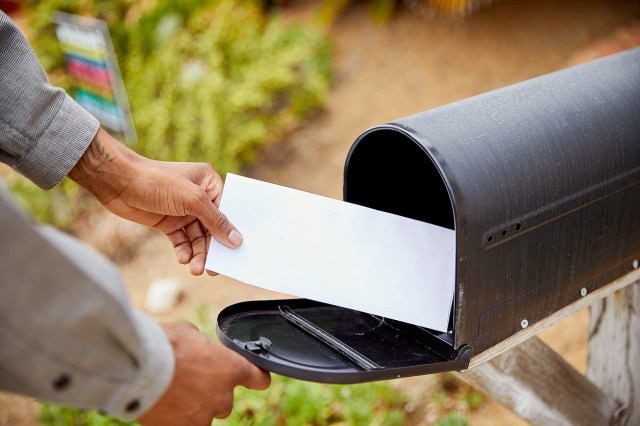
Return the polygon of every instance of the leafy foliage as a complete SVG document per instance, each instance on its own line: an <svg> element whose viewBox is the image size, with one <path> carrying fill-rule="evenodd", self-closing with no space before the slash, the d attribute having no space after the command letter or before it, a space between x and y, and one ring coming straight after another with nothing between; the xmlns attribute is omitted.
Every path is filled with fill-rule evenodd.
<svg viewBox="0 0 640 426"><path fill-rule="evenodd" d="M469 426L469 423L465 417L461 414L456 412L457 413L451 413L438 420L436 423L436 426Z"/></svg>
<svg viewBox="0 0 640 426"><path fill-rule="evenodd" d="M42 425L49 426L129 426L140 425L136 422L130 422L112 417L103 416L94 411L87 411L74 408L64 407L53 404L42 404L39 417L39 421Z"/></svg>
<svg viewBox="0 0 640 426"><path fill-rule="evenodd" d="M129 98L139 141L135 149L147 157L170 161L195 161L211 163L221 175L233 171L254 158L258 146L281 139L288 130L302 122L314 110L322 106L328 93L330 77L330 48L326 36L318 29L286 24L276 15L266 15L257 1L229 0L159 0L144 8L149 2L82 0L29 0L26 10L32 45L53 83L68 88L59 47L54 35L51 20L56 10L104 19L108 23ZM12 187L31 212L42 219L63 226L73 222L85 205L77 192L63 186L46 194L27 188L20 180L11 178ZM55 198L76 206L65 215L51 212L60 207Z"/></svg>
<svg viewBox="0 0 640 426"><path fill-rule="evenodd" d="M220 171L237 170L240 165L252 159L256 146L281 136L282 131L322 104L328 87L328 68L317 59L328 53L321 34L298 27L288 28L278 19L265 19L257 7L240 7L233 1L221 1L202 9L188 20L182 29L175 29L183 18L178 14L164 15L152 33L142 30L132 32L125 69L134 117L141 137L140 152L156 158L179 161L210 161ZM156 70L150 73L137 70Z"/></svg>
<svg viewBox="0 0 640 426"><path fill-rule="evenodd" d="M257 393L241 388L236 389L234 411L228 419L215 422L224 425L318 425L339 424L362 425L404 425L404 409L405 397L391 388L389 384L384 382L355 385L326 385L304 382L275 375L272 385L265 393Z"/></svg>

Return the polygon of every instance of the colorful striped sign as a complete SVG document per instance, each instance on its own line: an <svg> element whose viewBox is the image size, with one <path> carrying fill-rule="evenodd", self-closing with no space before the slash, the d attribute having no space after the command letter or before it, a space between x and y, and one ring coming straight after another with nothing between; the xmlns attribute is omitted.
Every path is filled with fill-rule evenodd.
<svg viewBox="0 0 640 426"><path fill-rule="evenodd" d="M74 97L77 102L98 119L103 127L122 134L129 145L135 143L136 137L126 94L109 34L107 25L104 21L58 12L54 19L56 26L56 35L60 43L66 65L66 70L72 79Z"/></svg>

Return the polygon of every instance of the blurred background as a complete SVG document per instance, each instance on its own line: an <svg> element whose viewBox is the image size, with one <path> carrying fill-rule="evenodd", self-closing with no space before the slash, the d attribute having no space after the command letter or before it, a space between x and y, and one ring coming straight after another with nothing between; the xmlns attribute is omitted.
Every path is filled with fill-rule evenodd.
<svg viewBox="0 0 640 426"><path fill-rule="evenodd" d="M130 104L138 140L133 148L145 156L161 160L211 162L221 175L232 172L339 199L342 195L342 170L350 145L366 128L606 55L640 45L640 1L625 0L372 0L368 1L244 0L0 0L0 9L8 12L27 36L54 84L72 90L51 20L57 10L107 21ZM212 334L219 310L238 301L283 297L222 277L193 277L175 261L172 248L164 237L106 213L71 181L45 193L3 166L0 171L23 207L39 220L58 226L87 242L119 264L135 305L159 320L190 320ZM242 425L509 425L526 424L507 410L450 373L351 386L320 385L276 377L269 391L257 393L238 388L232 417L215 424ZM128 423L85 412L0 393L0 425L119 425ZM588 312L583 311L544 332L541 337L582 372L585 368ZM380 179L395 178L380 170Z"/></svg>

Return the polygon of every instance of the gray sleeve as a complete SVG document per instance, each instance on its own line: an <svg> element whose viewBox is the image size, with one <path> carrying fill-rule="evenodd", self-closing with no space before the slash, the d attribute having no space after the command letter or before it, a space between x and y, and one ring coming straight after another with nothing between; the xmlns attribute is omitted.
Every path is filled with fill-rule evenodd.
<svg viewBox="0 0 640 426"><path fill-rule="evenodd" d="M0 389L81 408L95 408L109 414L125 418L136 418L154 404L170 384L174 367L174 355L168 340L158 325L145 316L132 309L116 269L111 263L76 240L50 228L38 229L13 205L0 183L0 314Z"/></svg>
<svg viewBox="0 0 640 426"><path fill-rule="evenodd" d="M26 40L7 15L0 11L0 161L11 166L43 189L49 189L58 184L69 172L85 151L97 132L99 124L95 118L81 107L62 90L51 86L34 53Z"/></svg>

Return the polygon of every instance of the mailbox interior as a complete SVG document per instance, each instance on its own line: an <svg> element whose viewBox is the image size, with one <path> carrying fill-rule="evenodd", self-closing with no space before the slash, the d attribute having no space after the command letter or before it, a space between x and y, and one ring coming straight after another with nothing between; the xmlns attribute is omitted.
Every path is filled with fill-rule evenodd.
<svg viewBox="0 0 640 426"><path fill-rule="evenodd" d="M455 229L455 218L454 207L447 184L440 171L423 146L415 142L411 138L395 129L387 128L376 128L365 133L353 146L347 160L344 183L344 200L356 204L426 222L450 229Z"/></svg>
<svg viewBox="0 0 640 426"><path fill-rule="evenodd" d="M377 127L366 132L356 141L351 149L346 161L343 192L345 201L356 204L455 230L455 204L448 185L440 169L425 148L407 135L394 128ZM455 299L454 295L448 330L450 336L454 337Z"/></svg>

